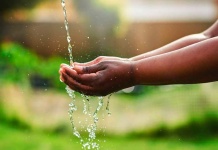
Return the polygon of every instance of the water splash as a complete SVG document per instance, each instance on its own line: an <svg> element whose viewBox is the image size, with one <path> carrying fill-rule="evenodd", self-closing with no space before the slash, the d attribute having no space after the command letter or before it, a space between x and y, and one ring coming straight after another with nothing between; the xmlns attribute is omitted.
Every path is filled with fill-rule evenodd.
<svg viewBox="0 0 218 150"><path fill-rule="evenodd" d="M90 115L90 99L89 101L90 97L89 96L82 94L81 95L82 99L83 97L83 103L84 107L83 108L83 112L85 115L88 114Z"/></svg>
<svg viewBox="0 0 218 150"><path fill-rule="evenodd" d="M75 97L76 99L75 94L76 93L72 90L71 90L67 85L66 90L68 94L71 98L72 100L70 104L69 103L69 108L68 113L70 117L70 122L73 130L73 134L81 140L82 143L83 141L83 140L79 132L75 126L73 116L73 114L76 110L77 112L77 106L75 104Z"/></svg>
<svg viewBox="0 0 218 150"><path fill-rule="evenodd" d="M75 92L67 86L66 89L67 92L69 96L70 96L72 100L70 104L69 103L69 108L68 113L70 117L70 122L72 127L73 133L76 137L80 139L80 143L81 143L83 149L93 149L98 150L100 149L100 145L99 144L96 140L96 138L97 124L99 120L98 115L99 112L103 106L104 102L104 97L98 97L98 104L96 109L93 114L91 113L90 106L90 97L83 94L81 94L81 96L83 100L83 112L86 116L87 115L92 118L93 123L87 125L86 131L88 132L88 138L85 139L87 140L84 140L79 132L76 127L74 122L74 118L73 115L76 110L77 112L77 107L75 103L76 101L76 99ZM67 16L66 5L65 0L61 0L61 4L63 9L64 17L64 21L65 27L67 34L68 51L70 60L70 66L74 67L73 66L73 59L72 50L71 39L69 31L68 20ZM109 102L111 95L108 98L106 109L109 115L111 114L109 110ZM87 124L88 123L88 119L86 119ZM79 125L81 122L80 120Z"/></svg>
<svg viewBox="0 0 218 150"><path fill-rule="evenodd" d="M97 126L98 120L99 122L98 113L101 109L103 105L103 102L104 98L102 97L98 97L98 105L95 111L92 116L93 118L93 124L88 125L87 130L89 134L87 141L89 142L84 143L83 146L84 148L93 149L99 150L100 146L99 143L95 142L96 136Z"/></svg>
<svg viewBox="0 0 218 150"><path fill-rule="evenodd" d="M110 99L112 95L111 93L108 97L107 101L106 110L108 114L108 116L111 116L110 107L109 108L110 103Z"/></svg>

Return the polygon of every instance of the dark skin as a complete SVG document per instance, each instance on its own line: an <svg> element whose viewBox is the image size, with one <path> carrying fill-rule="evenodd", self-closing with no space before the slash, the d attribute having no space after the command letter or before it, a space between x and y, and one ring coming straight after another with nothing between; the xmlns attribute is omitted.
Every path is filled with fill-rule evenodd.
<svg viewBox="0 0 218 150"><path fill-rule="evenodd" d="M92 61L85 63L75 63L73 68L63 63L59 71L60 75L60 79L72 89L87 95L91 95L104 96L128 87L136 85L157 85L180 84L187 84L211 82L218 81L218 21L202 33L190 35L177 40L167 45L155 50L127 59L125 58L101 56Z"/></svg>

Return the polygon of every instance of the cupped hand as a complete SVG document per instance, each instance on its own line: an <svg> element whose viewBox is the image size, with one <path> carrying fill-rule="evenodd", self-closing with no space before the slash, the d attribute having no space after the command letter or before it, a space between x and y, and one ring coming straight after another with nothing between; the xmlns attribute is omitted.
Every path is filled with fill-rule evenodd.
<svg viewBox="0 0 218 150"><path fill-rule="evenodd" d="M120 59L115 59L117 60L101 60L101 61L84 65L79 65L75 64L74 68L69 67L71 66L65 65L61 65L60 71L59 71L61 75L60 77L62 81L66 84L72 89L81 93L88 95L104 96L109 94L134 85L134 64L132 61L128 61Z"/></svg>

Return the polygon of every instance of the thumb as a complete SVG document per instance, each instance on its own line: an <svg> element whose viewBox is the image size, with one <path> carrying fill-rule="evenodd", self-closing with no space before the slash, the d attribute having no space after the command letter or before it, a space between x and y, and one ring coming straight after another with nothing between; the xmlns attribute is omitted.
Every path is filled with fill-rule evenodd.
<svg viewBox="0 0 218 150"><path fill-rule="evenodd" d="M99 62L99 64L95 64L88 66L77 66L77 64L74 68L75 71L79 74L86 74L95 73L101 70L103 70L103 68L100 64Z"/></svg>

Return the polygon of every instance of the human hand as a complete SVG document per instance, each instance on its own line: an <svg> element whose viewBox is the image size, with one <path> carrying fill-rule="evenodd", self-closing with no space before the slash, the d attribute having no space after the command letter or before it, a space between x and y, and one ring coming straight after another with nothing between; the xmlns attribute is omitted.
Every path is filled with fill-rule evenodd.
<svg viewBox="0 0 218 150"><path fill-rule="evenodd" d="M102 60L98 62L96 61L91 62L87 65L88 64L84 65L84 64L80 65L75 63L74 69L70 67L70 66L62 64L59 72L61 76L60 77L62 81L66 84L72 89L81 93L88 95L104 96L109 94L134 85L134 63L131 61L125 61L117 58L116 60Z"/></svg>

